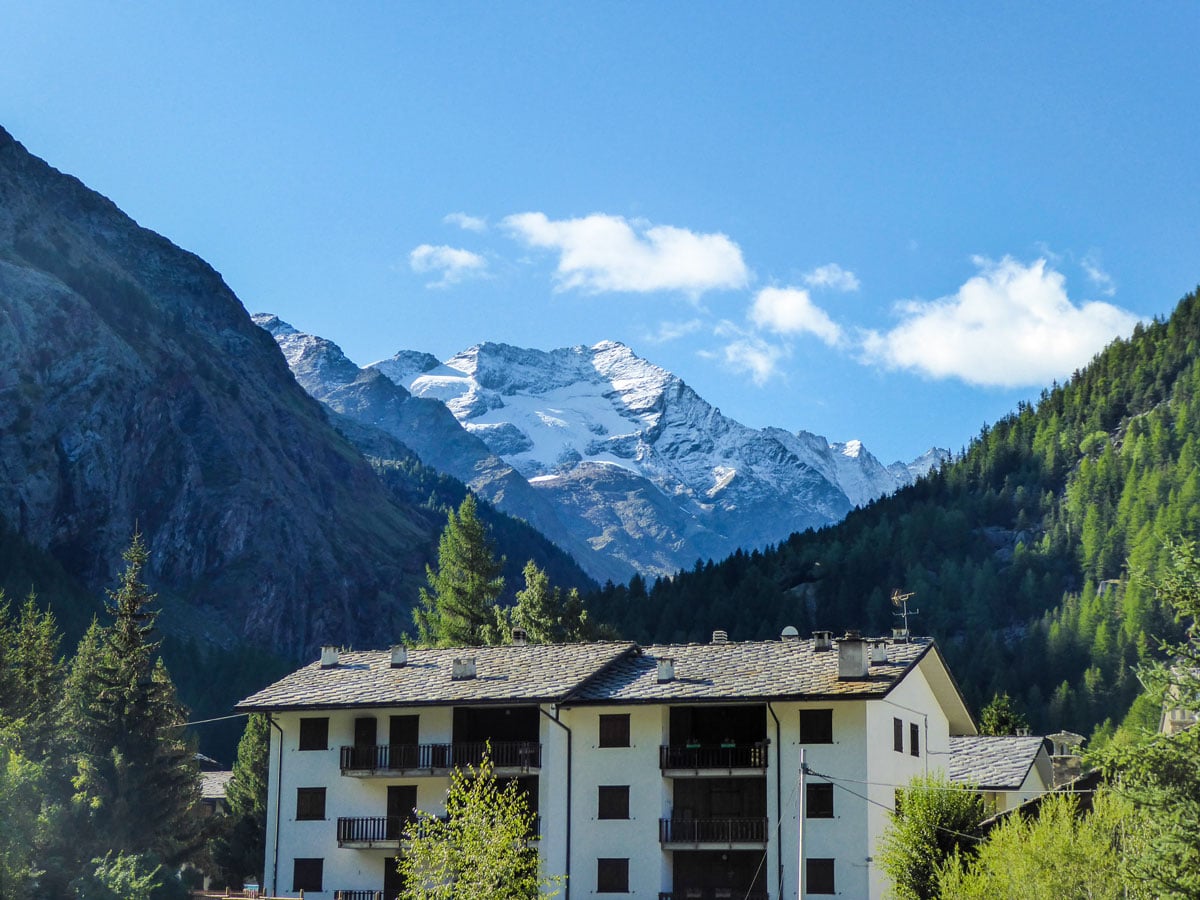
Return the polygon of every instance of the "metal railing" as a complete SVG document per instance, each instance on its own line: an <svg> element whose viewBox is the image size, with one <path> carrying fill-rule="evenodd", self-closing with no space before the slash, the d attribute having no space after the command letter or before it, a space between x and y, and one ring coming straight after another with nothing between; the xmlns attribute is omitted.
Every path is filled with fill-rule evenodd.
<svg viewBox="0 0 1200 900"><path fill-rule="evenodd" d="M490 760L495 767L528 769L541 767L541 744L537 742L486 742L480 741L432 744L396 744L353 746L342 746L340 752L340 766L343 771L404 771L408 770L462 768L479 765L490 746Z"/></svg>
<svg viewBox="0 0 1200 900"><path fill-rule="evenodd" d="M659 819L660 843L766 843L768 831L767 817L744 818Z"/></svg>
<svg viewBox="0 0 1200 900"><path fill-rule="evenodd" d="M766 769L768 761L768 744L764 741L749 744L683 745L664 745L660 747L660 769Z"/></svg>
<svg viewBox="0 0 1200 900"><path fill-rule="evenodd" d="M660 892L658 896L659 900L769 900L769 895L765 892L747 892L743 889L729 888L687 888L668 892Z"/></svg>
<svg viewBox="0 0 1200 900"><path fill-rule="evenodd" d="M386 817L340 817L337 821L337 839L339 847L351 843L399 842L405 822L404 818L396 816Z"/></svg>

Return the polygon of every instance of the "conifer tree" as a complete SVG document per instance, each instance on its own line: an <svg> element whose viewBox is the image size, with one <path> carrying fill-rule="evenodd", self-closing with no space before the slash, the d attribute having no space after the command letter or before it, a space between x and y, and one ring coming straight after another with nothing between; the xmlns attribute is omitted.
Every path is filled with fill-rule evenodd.
<svg viewBox="0 0 1200 900"><path fill-rule="evenodd" d="M68 679L63 718L69 723L75 742L75 802L95 846L84 848L85 858L98 857L109 851L131 855L150 854L171 865L182 861L198 844L198 781L193 752L182 731L187 718L166 669L157 653L159 645L152 634L157 613L152 607L155 598L141 578L149 554L139 532L124 555L126 565L117 590L109 592L108 612L112 621L104 627L94 623L81 642Z"/></svg>
<svg viewBox="0 0 1200 900"><path fill-rule="evenodd" d="M230 811L212 854L226 884L237 887L247 875L261 880L264 865L270 736L269 718L263 714L251 714L237 749L237 757L225 792Z"/></svg>
<svg viewBox="0 0 1200 900"><path fill-rule="evenodd" d="M592 640L599 636L600 631L591 621L577 590L573 589L565 595L560 587L552 586L548 575L531 560L526 563L523 572L526 587L516 594L516 604L502 616L504 637L508 638L514 628L525 629L529 642L537 644Z"/></svg>
<svg viewBox="0 0 1200 900"><path fill-rule="evenodd" d="M993 736L1016 735L1029 727L1027 719L1016 709L1010 696L1006 693L996 694L980 714L980 734Z"/></svg>
<svg viewBox="0 0 1200 900"><path fill-rule="evenodd" d="M500 638L496 603L503 590L503 558L497 559L485 525L479 517L474 496L468 494L457 511L451 511L439 541L437 569L426 566L428 587L420 590L421 606L413 612L420 642L434 646L478 646L496 642Z"/></svg>

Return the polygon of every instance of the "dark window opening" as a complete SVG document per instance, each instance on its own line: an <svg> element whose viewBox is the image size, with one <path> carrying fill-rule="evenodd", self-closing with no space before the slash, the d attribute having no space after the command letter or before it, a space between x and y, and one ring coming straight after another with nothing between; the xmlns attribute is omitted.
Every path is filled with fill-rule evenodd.
<svg viewBox="0 0 1200 900"><path fill-rule="evenodd" d="M598 819L629 819L629 786L625 785L615 786L601 784L598 788Z"/></svg>
<svg viewBox="0 0 1200 900"><path fill-rule="evenodd" d="M834 818L834 785L830 783L811 783L806 785L806 813L808 818Z"/></svg>
<svg viewBox="0 0 1200 900"><path fill-rule="evenodd" d="M328 750L328 738L329 720L326 716L319 718L300 718L299 750L305 751L310 750Z"/></svg>
<svg viewBox="0 0 1200 900"><path fill-rule="evenodd" d="M415 745L419 743L419 715L394 715L389 717L389 744L396 745Z"/></svg>
<svg viewBox="0 0 1200 900"><path fill-rule="evenodd" d="M902 720L898 718L893 718L893 745L895 752L903 753L903 724Z"/></svg>
<svg viewBox="0 0 1200 900"><path fill-rule="evenodd" d="M910 754L915 757L920 756L920 730L918 724L910 724Z"/></svg>
<svg viewBox="0 0 1200 900"><path fill-rule="evenodd" d="M296 820L325 820L326 796L326 790L323 786L316 788L297 788Z"/></svg>
<svg viewBox="0 0 1200 900"><path fill-rule="evenodd" d="M806 894L835 894L834 865L834 859L811 858L806 861Z"/></svg>
<svg viewBox="0 0 1200 900"><path fill-rule="evenodd" d="M806 744L833 744L832 709L806 709L800 711L800 742Z"/></svg>
<svg viewBox="0 0 1200 900"><path fill-rule="evenodd" d="M599 715L599 734L598 747L630 747L630 714L625 714Z"/></svg>
<svg viewBox="0 0 1200 900"><path fill-rule="evenodd" d="M669 745L674 746L710 746L731 747L749 745L766 741L766 715L765 706L759 705L701 707L685 706L671 707L669 717Z"/></svg>
<svg viewBox="0 0 1200 900"><path fill-rule="evenodd" d="M354 747L359 748L372 747L376 746L377 728L377 720L373 717L360 717L354 719Z"/></svg>
<svg viewBox="0 0 1200 900"><path fill-rule="evenodd" d="M294 861L293 892L306 891L321 892L323 888L323 858L296 858Z"/></svg>
<svg viewBox="0 0 1200 900"><path fill-rule="evenodd" d="M387 828L387 835L388 839L394 840L399 838L405 824L414 820L416 816L415 809L417 805L417 785L389 785L387 789L386 802Z"/></svg>
<svg viewBox="0 0 1200 900"><path fill-rule="evenodd" d="M629 893L629 858L597 858L597 893Z"/></svg>

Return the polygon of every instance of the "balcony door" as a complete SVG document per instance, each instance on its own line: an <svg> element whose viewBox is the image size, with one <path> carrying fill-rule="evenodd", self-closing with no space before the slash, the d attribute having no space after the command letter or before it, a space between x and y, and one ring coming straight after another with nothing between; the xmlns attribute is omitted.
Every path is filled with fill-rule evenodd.
<svg viewBox="0 0 1200 900"><path fill-rule="evenodd" d="M413 818L417 800L417 787L413 785L390 785L387 789L387 803L386 810L388 834L388 840L398 840L405 824Z"/></svg>
<svg viewBox="0 0 1200 900"><path fill-rule="evenodd" d="M400 875L397 867L398 859L394 857L387 857L384 862L383 893L384 900L395 900L404 886L403 880Z"/></svg>
<svg viewBox="0 0 1200 900"><path fill-rule="evenodd" d="M354 720L354 748L355 768L376 768L375 752L377 728L377 720L373 717L359 717Z"/></svg>
<svg viewBox="0 0 1200 900"><path fill-rule="evenodd" d="M390 768L397 769L419 768L419 715L394 715L389 717L389 740Z"/></svg>

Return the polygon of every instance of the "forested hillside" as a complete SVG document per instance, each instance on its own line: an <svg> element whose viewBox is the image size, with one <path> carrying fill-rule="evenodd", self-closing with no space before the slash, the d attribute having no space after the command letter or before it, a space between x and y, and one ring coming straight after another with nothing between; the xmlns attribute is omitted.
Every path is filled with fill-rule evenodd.
<svg viewBox="0 0 1200 900"><path fill-rule="evenodd" d="M608 585L588 602L594 614L635 640L705 640L712 629L725 627L736 640L773 636L784 626L887 631L896 623L890 597L894 588L915 592L913 630L940 639L966 697L977 711L996 692L1007 691L1023 706L1035 728L1047 732L1063 727L1086 734L1106 718L1121 718L1140 689L1131 668L1175 628L1134 572L1154 575L1166 563L1165 540L1175 536L1197 537L1200 520L1200 447L1200 296L1186 296L1169 319L1138 327L1130 339L1116 341L1080 372L981 432L957 460L909 488L851 514L841 525L794 534L775 548L708 563L649 587L637 579L627 588Z"/></svg>

